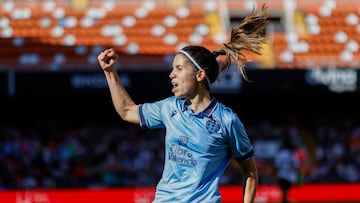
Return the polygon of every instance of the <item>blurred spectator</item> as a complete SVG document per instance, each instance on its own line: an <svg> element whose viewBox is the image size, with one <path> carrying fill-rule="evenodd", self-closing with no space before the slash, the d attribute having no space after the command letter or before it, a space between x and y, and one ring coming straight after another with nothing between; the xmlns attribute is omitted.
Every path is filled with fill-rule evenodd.
<svg viewBox="0 0 360 203"><path fill-rule="evenodd" d="M0 126L0 183L0 189L48 188L81 187L147 186L154 186L160 177L164 158L163 149L164 130L157 130L147 131L130 124L105 122L88 122L76 123L72 121L58 120L50 118L33 118L28 122L2 122ZM297 153L305 166L303 183L326 183L339 182L348 183L359 182L360 161L359 150L360 125L355 121L345 124L340 122L335 125L325 121L320 125L309 127L303 124L273 123L269 120L263 120L263 122L248 124L249 135L254 141L264 139L281 140L282 134L288 134L292 140L297 142ZM258 159L260 184L272 184L276 183L273 160ZM221 184L240 184L241 180L236 175L238 170L235 164L229 167L221 180ZM305 127L307 132L302 132Z"/></svg>

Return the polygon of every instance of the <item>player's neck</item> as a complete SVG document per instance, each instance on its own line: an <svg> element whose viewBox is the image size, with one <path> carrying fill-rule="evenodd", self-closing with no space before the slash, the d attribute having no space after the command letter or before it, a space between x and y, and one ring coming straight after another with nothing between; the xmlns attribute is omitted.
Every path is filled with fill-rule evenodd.
<svg viewBox="0 0 360 203"><path fill-rule="evenodd" d="M204 94L206 95L198 95L191 99L187 99L187 104L192 111L195 112L201 112L205 110L209 105L211 101L211 98L209 94Z"/></svg>

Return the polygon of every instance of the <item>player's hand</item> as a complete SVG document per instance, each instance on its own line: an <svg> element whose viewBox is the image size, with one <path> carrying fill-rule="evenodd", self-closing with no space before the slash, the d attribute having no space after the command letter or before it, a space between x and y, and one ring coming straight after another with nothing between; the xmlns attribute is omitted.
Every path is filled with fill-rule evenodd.
<svg viewBox="0 0 360 203"><path fill-rule="evenodd" d="M98 61L101 67L104 71L106 71L110 72L114 70L114 65L118 59L119 57L118 55L113 48L110 48L105 50L98 55Z"/></svg>

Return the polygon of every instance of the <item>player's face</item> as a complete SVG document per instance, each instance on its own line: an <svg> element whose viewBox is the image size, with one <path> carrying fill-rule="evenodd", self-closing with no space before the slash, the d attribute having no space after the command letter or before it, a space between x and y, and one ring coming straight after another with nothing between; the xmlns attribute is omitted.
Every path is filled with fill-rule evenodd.
<svg viewBox="0 0 360 203"><path fill-rule="evenodd" d="M189 98L193 97L196 93L198 87L198 83L196 79L196 75L197 73L194 68L193 64L192 64L187 60L185 56L181 54L177 54L174 59L173 62L173 68L169 76L171 80L173 94L177 97L184 97Z"/></svg>

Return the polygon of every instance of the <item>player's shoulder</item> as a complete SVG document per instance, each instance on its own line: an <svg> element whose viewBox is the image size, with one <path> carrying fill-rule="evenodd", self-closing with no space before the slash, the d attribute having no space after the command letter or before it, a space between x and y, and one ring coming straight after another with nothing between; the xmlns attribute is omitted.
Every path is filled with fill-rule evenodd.
<svg viewBox="0 0 360 203"><path fill-rule="evenodd" d="M226 123L231 121L233 119L234 111L230 107L219 101L217 101L216 105L216 109L214 110L213 115L214 116L218 119L219 119Z"/></svg>
<svg viewBox="0 0 360 203"><path fill-rule="evenodd" d="M177 98L174 96L168 96L170 97L166 97L157 101L157 103L168 104L169 104L173 103L177 101Z"/></svg>
<svg viewBox="0 0 360 203"><path fill-rule="evenodd" d="M219 101L217 101L218 110L221 111L222 115L223 114L233 115L234 113L233 109L225 104Z"/></svg>
<svg viewBox="0 0 360 203"><path fill-rule="evenodd" d="M179 98L175 96L171 96L160 100L160 101L157 102L160 103L162 107L166 108L170 108L176 106L178 108L179 108L184 105L185 101L185 99L183 98Z"/></svg>
<svg viewBox="0 0 360 203"><path fill-rule="evenodd" d="M175 96L172 96L168 97L162 100L163 103L165 103L173 105L175 104L176 105L182 104L186 101L185 100L184 98L179 98Z"/></svg>
<svg viewBox="0 0 360 203"><path fill-rule="evenodd" d="M240 121L240 119L237 113L230 107L223 103L218 101L218 105L217 114L219 116L218 118L222 120L225 123L231 123Z"/></svg>
<svg viewBox="0 0 360 203"><path fill-rule="evenodd" d="M170 96L168 97L167 97L161 100L161 101L172 102L177 102L185 99L183 98L179 98L175 96Z"/></svg>

